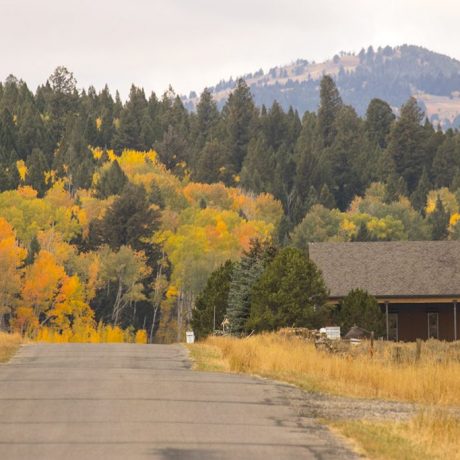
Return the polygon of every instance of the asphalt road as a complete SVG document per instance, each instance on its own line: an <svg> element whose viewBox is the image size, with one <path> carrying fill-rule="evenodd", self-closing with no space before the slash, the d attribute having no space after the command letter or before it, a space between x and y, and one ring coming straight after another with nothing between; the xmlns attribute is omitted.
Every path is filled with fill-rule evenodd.
<svg viewBox="0 0 460 460"><path fill-rule="evenodd" d="M68 344L56 345L39 344L24 346L9 364L0 365L0 460L147 459L180 459L203 460L226 459L342 459L355 458L328 430L315 422L313 418L304 416L302 392L287 385L245 376L196 372L191 369L186 350L180 346L116 344Z"/></svg>

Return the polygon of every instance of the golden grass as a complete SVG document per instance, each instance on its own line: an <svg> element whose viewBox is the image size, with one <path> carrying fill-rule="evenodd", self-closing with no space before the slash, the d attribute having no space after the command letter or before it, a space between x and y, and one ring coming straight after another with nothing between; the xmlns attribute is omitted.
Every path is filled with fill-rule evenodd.
<svg viewBox="0 0 460 460"><path fill-rule="evenodd" d="M390 460L397 459L414 460L449 459L456 460L460 459L460 419L454 415L448 414L445 410L434 409L422 411L408 422L381 422L359 421L337 421L328 423L331 427L336 429L346 437L351 438L368 457L377 460Z"/></svg>
<svg viewBox="0 0 460 460"><path fill-rule="evenodd" d="M436 405L460 405L460 364L458 343L453 345L436 342L423 344L422 357L419 362L415 363L415 344L400 344L400 362L395 362L392 357L395 345L377 341L374 357L369 356L367 345L361 345L361 350L343 355L330 354L316 350L314 344L275 334L265 334L242 339L227 337L210 337L205 341L190 346L192 357L199 362L198 367L203 367L209 360L210 355L214 356L212 365L234 372L250 373L286 381L297 385L305 389L315 390L356 397L390 399Z"/></svg>
<svg viewBox="0 0 460 460"><path fill-rule="evenodd" d="M12 357L19 347L22 342L22 337L18 334L9 334L0 332L0 363L6 362Z"/></svg>

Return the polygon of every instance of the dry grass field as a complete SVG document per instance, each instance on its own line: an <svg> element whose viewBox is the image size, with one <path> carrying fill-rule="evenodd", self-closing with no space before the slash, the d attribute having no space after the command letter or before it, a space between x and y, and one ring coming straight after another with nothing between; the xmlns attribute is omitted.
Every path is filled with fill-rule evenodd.
<svg viewBox="0 0 460 460"><path fill-rule="evenodd" d="M0 332L0 363L3 363L9 360L16 351L22 342L22 337L18 334L9 334Z"/></svg>
<svg viewBox="0 0 460 460"><path fill-rule="evenodd" d="M189 347L197 369L212 371L224 371L253 374L289 382L307 390L359 398L373 398L414 402L423 407L415 417L407 421L338 420L325 422L356 443L370 459L460 459L460 343L450 343L431 341L423 342L421 356L417 357L415 344L397 344L382 342L375 342L372 356L368 342L342 353L334 354L317 350L313 344L296 338L285 337L275 334L265 334L242 339L227 337L212 337Z"/></svg>
<svg viewBox="0 0 460 460"><path fill-rule="evenodd" d="M396 344L376 341L373 356L370 355L368 343L364 343L344 354L332 354L317 350L313 343L274 334L265 334L242 339L227 337L210 337L206 341L195 344L192 348L192 354L203 353L213 356L213 365L234 372L245 372L287 381L309 390L315 390L355 397L378 398L439 405L460 405L460 342L452 344L435 341L423 342L420 360L416 362L415 344ZM396 360L395 347L400 347Z"/></svg>

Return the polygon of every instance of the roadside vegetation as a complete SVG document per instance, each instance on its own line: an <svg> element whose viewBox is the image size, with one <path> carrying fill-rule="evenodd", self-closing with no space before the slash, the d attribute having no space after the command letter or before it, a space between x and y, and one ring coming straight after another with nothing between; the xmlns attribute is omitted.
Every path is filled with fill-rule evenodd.
<svg viewBox="0 0 460 460"><path fill-rule="evenodd" d="M367 420L349 420L323 420L331 427L352 440L371 459L413 459L460 458L460 421L458 409L460 405L459 383L460 379L460 343L446 343L433 340L423 343L421 353L418 358L415 344L397 344L380 341L375 342L372 357L369 343L364 342L359 345L335 354L317 350L314 344L297 338L270 333L240 339L233 337L218 337L212 336L188 347L197 370L246 373L288 382L308 391L315 391L348 397L406 401L417 404L422 408L416 416L407 421Z"/></svg>
<svg viewBox="0 0 460 460"><path fill-rule="evenodd" d="M325 421L329 426L346 437L352 439L359 449L369 458L377 460L392 460L396 459L415 460L451 459L456 460L460 459L460 418L439 409L423 410L410 420L405 422L390 421L375 422L362 420L346 421Z"/></svg>
<svg viewBox="0 0 460 460"><path fill-rule="evenodd" d="M396 344L376 340L374 356L370 356L368 344L361 344L357 350L352 349L349 353L335 354L318 351L313 343L272 333L257 335L242 339L230 337L211 337L190 347L193 358L198 359L197 367L202 369L210 355L215 361L220 357L221 367L232 372L255 374L286 381L307 390L314 390L361 398L379 398L437 405L460 405L459 383L460 379L460 343L449 344L432 340L424 343L420 361L415 363L416 344ZM401 349L396 361L394 350L396 346Z"/></svg>
<svg viewBox="0 0 460 460"><path fill-rule="evenodd" d="M12 357L19 347L22 342L22 337L18 334L8 334L0 332L0 363L6 362Z"/></svg>

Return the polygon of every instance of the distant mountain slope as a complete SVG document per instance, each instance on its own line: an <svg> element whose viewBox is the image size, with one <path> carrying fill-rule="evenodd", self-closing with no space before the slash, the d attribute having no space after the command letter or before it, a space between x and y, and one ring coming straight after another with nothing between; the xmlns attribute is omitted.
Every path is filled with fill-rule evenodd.
<svg viewBox="0 0 460 460"><path fill-rule="evenodd" d="M320 63L299 60L288 65L272 68L265 74L263 70L243 76L250 87L257 104L269 106L276 100L286 109L291 105L301 113L316 110L319 102L319 81L323 74L330 74L334 76L344 101L354 107L360 115L364 114L370 100L376 97L386 100L397 110L411 95L416 97L430 119L435 123L440 122L444 128L452 126L460 127L460 62L447 56L416 46L404 45L396 48L386 47L375 50L371 46L367 51L363 50L357 55L346 53L334 56L331 60ZM235 85L235 80L223 81L211 89L218 103L221 107ZM193 109L197 102L197 97L193 92L189 98L184 98L185 105Z"/></svg>

